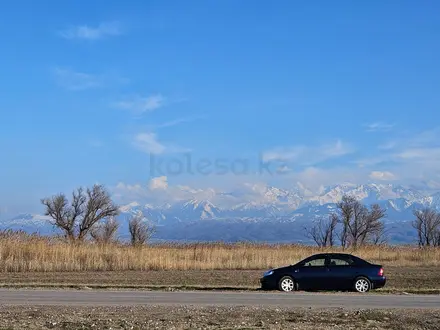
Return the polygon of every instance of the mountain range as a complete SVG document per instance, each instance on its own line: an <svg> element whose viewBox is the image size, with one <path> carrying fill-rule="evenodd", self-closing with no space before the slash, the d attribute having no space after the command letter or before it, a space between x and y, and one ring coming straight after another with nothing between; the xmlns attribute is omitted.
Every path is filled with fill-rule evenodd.
<svg viewBox="0 0 440 330"><path fill-rule="evenodd" d="M119 218L121 225L118 233L122 239L128 237L128 219L135 215L141 215L147 220L155 224L157 228L156 238L165 240L190 241L244 241L291 242L311 243L305 235L304 229L317 219L327 216L336 209L336 204L345 195L353 196L367 205L377 203L386 209L387 216L384 220L388 234L391 243L411 243L415 241L416 232L411 226L411 222L414 218L413 210L429 206L440 211L440 192L434 192L418 188L389 184L376 184L372 183L361 185L346 183L323 188L318 193L313 193L299 184L290 190L264 185L246 185L233 191L216 191L211 189L207 192L185 188L185 198L174 199L167 195L167 199L148 198L131 202L121 206ZM31 214L20 214L0 223L0 228L22 229L28 231L37 231L44 234L52 233L54 230L47 216Z"/></svg>

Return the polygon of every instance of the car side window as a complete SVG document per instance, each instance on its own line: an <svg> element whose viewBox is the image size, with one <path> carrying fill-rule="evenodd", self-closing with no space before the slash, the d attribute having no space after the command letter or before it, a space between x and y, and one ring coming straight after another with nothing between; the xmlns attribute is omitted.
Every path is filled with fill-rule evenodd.
<svg viewBox="0 0 440 330"><path fill-rule="evenodd" d="M306 262L305 261L304 267L314 267L325 266L325 257L321 257L323 258L318 258L310 260Z"/></svg>
<svg viewBox="0 0 440 330"><path fill-rule="evenodd" d="M353 262L351 259L338 257L330 257L330 260L329 265L332 266L348 266L352 264Z"/></svg>

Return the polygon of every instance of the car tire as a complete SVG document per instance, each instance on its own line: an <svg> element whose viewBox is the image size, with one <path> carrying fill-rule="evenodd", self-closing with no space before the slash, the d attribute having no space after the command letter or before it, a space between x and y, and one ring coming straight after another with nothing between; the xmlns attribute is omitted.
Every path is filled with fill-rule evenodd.
<svg viewBox="0 0 440 330"><path fill-rule="evenodd" d="M353 287L354 290L359 293L364 293L368 292L371 288L372 287L371 282L368 278L361 276L359 277L357 277L354 282Z"/></svg>
<svg viewBox="0 0 440 330"><path fill-rule="evenodd" d="M293 278L289 276L284 276L279 280L278 285L278 287L280 291L285 292L290 292L295 291L296 287L295 282Z"/></svg>

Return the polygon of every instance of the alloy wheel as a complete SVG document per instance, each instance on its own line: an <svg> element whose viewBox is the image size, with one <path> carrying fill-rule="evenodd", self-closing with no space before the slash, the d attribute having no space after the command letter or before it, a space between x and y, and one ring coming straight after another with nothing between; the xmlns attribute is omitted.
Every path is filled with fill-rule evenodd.
<svg viewBox="0 0 440 330"><path fill-rule="evenodd" d="M367 292L369 290L370 286L369 282L365 279L363 278L359 278L355 283L355 287L356 291L363 293Z"/></svg>
<svg viewBox="0 0 440 330"><path fill-rule="evenodd" d="M290 278L287 278L283 279L280 286L281 286L282 291L286 292L290 292L294 290L294 281Z"/></svg>

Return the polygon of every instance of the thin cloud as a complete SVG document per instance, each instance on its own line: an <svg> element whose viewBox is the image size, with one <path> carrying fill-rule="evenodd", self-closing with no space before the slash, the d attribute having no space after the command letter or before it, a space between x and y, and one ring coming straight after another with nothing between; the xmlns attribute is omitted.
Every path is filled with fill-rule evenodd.
<svg viewBox="0 0 440 330"><path fill-rule="evenodd" d="M61 86L69 90L77 91L90 89L102 87L102 81L99 76L92 74L81 72L74 71L69 69L56 68L54 71L54 75L57 83Z"/></svg>
<svg viewBox="0 0 440 330"><path fill-rule="evenodd" d="M136 134L132 142L134 147L143 152L149 154L158 154L173 153L190 152L190 149L184 148L160 141L157 134L153 132L145 132Z"/></svg>
<svg viewBox="0 0 440 330"><path fill-rule="evenodd" d="M352 162L360 168L364 168L372 170L379 165L384 172L372 172L371 179L380 180L391 180L391 176L387 173L392 173L401 180L417 179L419 180L428 178L436 173L440 167L440 129L434 128L391 140L378 146L376 153L366 157L358 159Z"/></svg>
<svg viewBox="0 0 440 330"><path fill-rule="evenodd" d="M159 128L166 128L176 126L181 124L186 123L192 122L202 118L204 118L204 116L198 116L194 117L190 117L180 118L159 124L154 127Z"/></svg>
<svg viewBox="0 0 440 330"><path fill-rule="evenodd" d="M388 171L372 171L369 176L371 180L386 181L392 181L397 179L397 177L392 173Z"/></svg>
<svg viewBox="0 0 440 330"><path fill-rule="evenodd" d="M358 159L351 162L351 163L355 164L360 167L367 167L371 166L378 165L387 161L391 158L387 156L375 156L377 157L364 158Z"/></svg>
<svg viewBox="0 0 440 330"><path fill-rule="evenodd" d="M403 151L395 155L397 156L397 157L402 159L411 160L431 161L430 160L440 161L440 147L429 147L427 148L410 148L402 150Z"/></svg>
<svg viewBox="0 0 440 330"><path fill-rule="evenodd" d="M191 199L203 200L207 199L210 200L214 197L219 196L215 190L211 188L203 189L179 185L170 185L167 176L161 176L157 177L152 177L147 184L128 184L120 181L115 187L111 187L112 195L119 200L130 203L136 201L144 203L159 204L186 200Z"/></svg>
<svg viewBox="0 0 440 330"><path fill-rule="evenodd" d="M378 153L373 155L369 158L357 160L355 163L360 167L371 168L380 165L384 172L372 172L371 179L378 180L390 180L393 178L388 174L391 173L400 180L425 180L431 178L435 175L439 174L438 170L440 167L440 129L436 128L397 138L378 147Z"/></svg>
<svg viewBox="0 0 440 330"><path fill-rule="evenodd" d="M368 176L366 170L348 167L345 166L333 168L320 168L311 166L298 173L293 173L291 181L300 182L313 191L316 191L330 185L345 183L351 183L355 184L365 182Z"/></svg>
<svg viewBox="0 0 440 330"><path fill-rule="evenodd" d="M421 163L425 166L430 166L433 164L439 164L440 160L440 128L435 128L433 129L424 131L402 141L401 146L403 146L396 151L393 156L398 160L406 162L414 162Z"/></svg>
<svg viewBox="0 0 440 330"><path fill-rule="evenodd" d="M155 110L162 107L164 105L165 99L162 95L158 94L145 97L139 96L134 96L125 100L120 101L115 103L114 106L120 109L128 111L138 115Z"/></svg>
<svg viewBox="0 0 440 330"><path fill-rule="evenodd" d="M440 145L440 129L438 126L437 128L426 130L417 134L408 141L408 143L412 146L417 146L436 145Z"/></svg>
<svg viewBox="0 0 440 330"><path fill-rule="evenodd" d="M296 162L302 165L313 165L333 158L337 158L354 152L354 148L340 140L336 140L335 142L316 146L307 146L301 145L289 147L280 147L269 150L263 153L262 158L265 162L273 161Z"/></svg>
<svg viewBox="0 0 440 330"><path fill-rule="evenodd" d="M389 150L393 149L397 146L397 142L395 141L390 141L379 145L378 148L378 149L383 150Z"/></svg>
<svg viewBox="0 0 440 330"><path fill-rule="evenodd" d="M365 126L367 131L370 132L379 132L379 131L383 132L392 130L395 126L396 125L392 123L378 122L373 122L375 123L366 124Z"/></svg>
<svg viewBox="0 0 440 330"><path fill-rule="evenodd" d="M307 148L303 146L295 146L291 147L278 147L264 152L262 157L263 161L267 162L272 161L282 161L295 160L299 158L300 156L306 152Z"/></svg>
<svg viewBox="0 0 440 330"><path fill-rule="evenodd" d="M180 124L185 123L192 121L188 118L179 118L181 119L170 120L172 121L165 122L156 126L158 128L163 128L176 126Z"/></svg>
<svg viewBox="0 0 440 330"><path fill-rule="evenodd" d="M113 21L115 22L103 22L98 25L99 26L93 27L86 25L72 26L65 30L59 32L59 35L63 38L70 40L72 39L95 40L101 39L106 37L117 36L121 35L123 32L121 26L119 22Z"/></svg>
<svg viewBox="0 0 440 330"><path fill-rule="evenodd" d="M336 143L323 145L323 146L319 148L322 152L323 155L329 158L342 156L352 152L352 148L348 145L343 143L341 140L337 140Z"/></svg>
<svg viewBox="0 0 440 330"><path fill-rule="evenodd" d="M165 145L160 142L159 141L157 135L154 133L140 133L135 136L133 143L135 147L142 151L146 153L155 154L160 154L164 153L166 149Z"/></svg>

